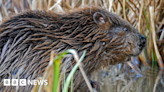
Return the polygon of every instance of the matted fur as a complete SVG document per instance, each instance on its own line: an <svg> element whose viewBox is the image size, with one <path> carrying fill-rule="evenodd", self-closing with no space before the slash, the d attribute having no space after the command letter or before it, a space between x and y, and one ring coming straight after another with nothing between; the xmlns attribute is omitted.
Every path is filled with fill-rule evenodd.
<svg viewBox="0 0 164 92"><path fill-rule="evenodd" d="M2 79L9 78L20 78L33 79L42 75L48 63L50 57L50 53L53 49L58 54L68 49L76 49L80 56L84 50L87 50L87 54L83 62L84 64L84 69L87 75L90 76L92 71L95 71L101 67L105 67L111 64L116 64L122 62L128 61L131 56L137 56L141 52L142 48L140 47L141 41L140 34L133 28L131 24L119 17L119 16L96 7L88 7L86 8L78 9L73 11L60 14L43 11L30 11L19 14L12 17L4 22L0 26L0 61L0 78L1 86L0 90L6 90L10 90L15 87L9 87L6 89L3 85ZM83 89L87 88L83 79L79 71L77 69L74 79L75 90L79 89ZM106 18L106 24L102 25L97 24L93 19L93 14L97 12L102 13ZM66 69L70 71L71 67L76 63L72 58L70 62L68 60ZM31 90L31 86L29 89L27 85L26 89L23 88L23 91ZM123 28L128 28L128 31L124 31ZM62 64L66 63L64 58Z"/></svg>

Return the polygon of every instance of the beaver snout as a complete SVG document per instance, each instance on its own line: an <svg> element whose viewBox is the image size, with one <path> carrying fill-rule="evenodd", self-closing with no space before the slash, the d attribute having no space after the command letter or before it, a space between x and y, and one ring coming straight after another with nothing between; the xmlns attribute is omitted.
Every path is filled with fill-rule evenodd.
<svg viewBox="0 0 164 92"><path fill-rule="evenodd" d="M140 42L139 47L140 45L140 50L142 50L146 45L146 37L142 35L140 35Z"/></svg>

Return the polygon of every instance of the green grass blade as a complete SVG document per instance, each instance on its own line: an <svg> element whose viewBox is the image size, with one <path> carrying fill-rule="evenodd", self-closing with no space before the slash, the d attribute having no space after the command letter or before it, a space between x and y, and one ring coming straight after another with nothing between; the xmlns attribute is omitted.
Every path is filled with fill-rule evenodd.
<svg viewBox="0 0 164 92"><path fill-rule="evenodd" d="M61 92L68 92L68 90L71 79L78 68L79 64L76 64L73 68L72 70L68 76L64 85L63 91ZM86 51L84 51L80 59L79 60L81 63L82 61L83 60L86 53ZM72 52L76 50L69 49L71 50L66 50L69 52L73 54L75 54Z"/></svg>
<svg viewBox="0 0 164 92"><path fill-rule="evenodd" d="M63 59L63 56L69 52L66 51L62 53L54 60L54 76L53 80L54 78L53 85L53 92L57 92L58 84L60 72L60 61L62 57Z"/></svg>

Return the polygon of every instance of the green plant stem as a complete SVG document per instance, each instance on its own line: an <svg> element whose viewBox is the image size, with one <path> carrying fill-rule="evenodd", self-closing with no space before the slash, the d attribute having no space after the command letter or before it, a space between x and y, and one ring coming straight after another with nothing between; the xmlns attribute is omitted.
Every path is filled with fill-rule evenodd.
<svg viewBox="0 0 164 92"><path fill-rule="evenodd" d="M60 72L60 61L63 56L69 52L66 51L62 53L54 60L54 76L53 81L54 79L53 84L53 89L52 90L53 92L57 92L58 84Z"/></svg>
<svg viewBox="0 0 164 92"><path fill-rule="evenodd" d="M69 85L72 77L78 68L79 64L76 64L72 70L69 74L64 85L63 91L61 92L68 92ZM81 61L83 60L86 53L86 51L84 51L80 59L79 58L79 62L83 62Z"/></svg>

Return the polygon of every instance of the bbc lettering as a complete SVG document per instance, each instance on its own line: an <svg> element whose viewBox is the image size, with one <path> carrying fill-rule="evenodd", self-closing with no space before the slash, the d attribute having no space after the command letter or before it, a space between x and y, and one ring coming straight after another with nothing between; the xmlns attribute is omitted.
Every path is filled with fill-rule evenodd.
<svg viewBox="0 0 164 92"><path fill-rule="evenodd" d="M3 82L4 86L21 86L34 85L48 85L48 80L31 80L21 79L17 80L19 79L4 79L4 84Z"/></svg>
<svg viewBox="0 0 164 92"><path fill-rule="evenodd" d="M4 86L10 86L10 79L4 79Z"/></svg>

